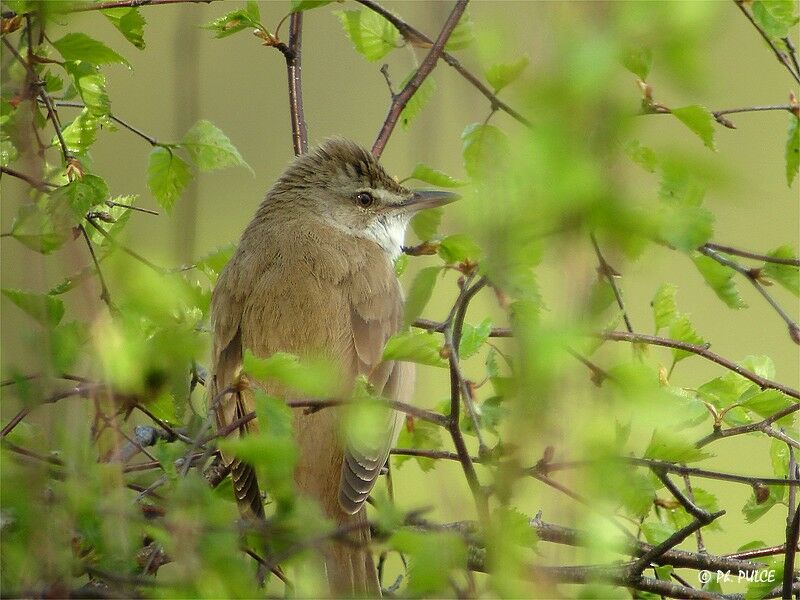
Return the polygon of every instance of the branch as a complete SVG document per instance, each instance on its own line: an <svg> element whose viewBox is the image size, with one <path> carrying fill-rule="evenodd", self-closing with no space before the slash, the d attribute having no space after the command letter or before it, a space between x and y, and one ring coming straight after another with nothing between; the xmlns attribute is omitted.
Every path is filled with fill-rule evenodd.
<svg viewBox="0 0 800 600"><path fill-rule="evenodd" d="M447 52L442 52L442 58L448 65L452 67L488 99L491 104L492 111L501 110L519 122L529 127L532 123L501 100L471 72L461 65L459 60ZM413 45L423 45L428 46L433 43L431 39L373 0L356 0L356 1L384 17L396 27L407 42Z"/></svg>
<svg viewBox="0 0 800 600"><path fill-rule="evenodd" d="M792 64L786 56L775 44L770 37L758 23L754 19L748 10L744 6L746 0L734 0L735 4L746 17L770 47L772 51L780 63L784 65L796 82L800 84L800 75L794 69Z"/></svg>
<svg viewBox="0 0 800 600"><path fill-rule="evenodd" d="M800 391L758 375L711 351L707 347L671 339L644 334L619 331L606 331L596 335L601 338L612 341L622 341L634 343L641 343L684 350L702 357L736 373L758 385L763 389L774 389L796 399L800 400ZM774 421L800 409L800 404L795 404L774 415Z"/></svg>
<svg viewBox="0 0 800 600"><path fill-rule="evenodd" d="M107 240L115 246L119 248L133 258L144 264L156 272L163 275L169 272L165 269L156 265L129 248L120 243L109 234L92 219L87 216L87 222L91 225Z"/></svg>
<svg viewBox="0 0 800 600"><path fill-rule="evenodd" d="M770 263L800 267L800 259L794 258L782 258L759 254L735 248L714 243L707 243L701 247L700 252L704 248L742 257Z"/></svg>
<svg viewBox="0 0 800 600"><path fill-rule="evenodd" d="M111 314L114 315L118 312L117 309L113 303L104 277L102 272L92 243L84 226L81 224L79 227L81 233L86 243L96 270L101 287L101 291L100 298L107 306Z"/></svg>
<svg viewBox="0 0 800 600"><path fill-rule="evenodd" d="M446 323L433 321L428 319L420 319L415 320L412 324L415 327L426 330L440 333L444 331ZM490 330L489 337L503 338L514 337L511 328L505 328L495 327Z"/></svg>
<svg viewBox="0 0 800 600"><path fill-rule="evenodd" d="M413 76L398 94L393 97L386 119L372 147L372 153L376 159L380 157L397 122L403 109L411 98L434 68L443 51L446 43L464 11L469 0L458 0L447 19L437 39Z"/></svg>
<svg viewBox="0 0 800 600"><path fill-rule="evenodd" d="M24 181L30 185L30 186L43 192L48 192L57 187L57 185L37 180L30 176L5 166L0 166L0 172L1 172Z"/></svg>
<svg viewBox="0 0 800 600"><path fill-rule="evenodd" d="M163 144L157 140L157 139L144 132L123 120L110 113L107 116L113 121L128 130L147 141L151 146L159 146ZM65 101L57 100L59 101L53 101L54 105L60 107L78 108L85 109L85 105L79 102Z"/></svg>
<svg viewBox="0 0 800 600"><path fill-rule="evenodd" d="M107 2L89 3L70 7L68 10L64 10L63 13L85 12L89 11L102 10L117 8L135 8L147 5L161 5L187 3L203 3L208 4L217 0L116 0ZM12 18L19 13L12 11L5 11L1 14L3 18Z"/></svg>
<svg viewBox="0 0 800 600"><path fill-rule="evenodd" d="M304 116L301 80L302 21L303 11L298 11L291 14L289 28L289 35L288 52L284 54L286 61L293 144L295 156L302 154L308 151L308 135Z"/></svg>
<svg viewBox="0 0 800 600"><path fill-rule="evenodd" d="M615 280L616 277L620 277L620 275L605 259L601 251L598 243L593 232L590 237L599 265L598 270L601 275L605 277L611 287L618 306L622 312L622 314L626 327L629 332L633 332L634 330L624 304L621 291Z"/></svg>

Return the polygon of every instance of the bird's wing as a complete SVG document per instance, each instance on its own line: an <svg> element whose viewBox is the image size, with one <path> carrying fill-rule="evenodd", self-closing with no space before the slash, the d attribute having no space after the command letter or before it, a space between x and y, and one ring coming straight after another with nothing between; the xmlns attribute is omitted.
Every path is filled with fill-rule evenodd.
<svg viewBox="0 0 800 600"><path fill-rule="evenodd" d="M381 360L383 347L387 339L399 329L402 317L402 294L394 275L390 271L389 278L382 281L370 281L363 278L349 281L354 291L351 297L351 320L354 375L366 375L374 390L388 400L407 401L413 389L414 370L412 364ZM393 410L387 410L377 423L378 431L349 437L344 453L339 488L339 504L344 511L351 514L358 512L370 493L399 433L400 414Z"/></svg>

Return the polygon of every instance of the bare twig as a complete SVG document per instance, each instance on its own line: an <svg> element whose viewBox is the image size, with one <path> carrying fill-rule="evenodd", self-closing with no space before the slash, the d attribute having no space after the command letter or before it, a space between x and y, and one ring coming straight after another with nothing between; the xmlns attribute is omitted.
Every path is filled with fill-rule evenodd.
<svg viewBox="0 0 800 600"><path fill-rule="evenodd" d="M30 185L30 186L43 192L48 192L59 186L39 180L8 167L2 166L0 168L0 172L24 181Z"/></svg>
<svg viewBox="0 0 800 600"><path fill-rule="evenodd" d="M443 51L446 43L466 8L468 0L458 0L447 19L435 42L415 73L399 93L393 98L385 121L372 147L372 153L376 158L380 157L397 122L403 109L411 98L434 68Z"/></svg>
<svg viewBox="0 0 800 600"><path fill-rule="evenodd" d="M625 306L621 291L616 282L616 278L620 276L618 272L607 262L601 251L598 243L593 232L590 236L593 247L598 260L599 265L598 270L601 275L606 278L614 294L618 306L622 313L626 328L629 332L633 332L634 330L627 312Z"/></svg>
<svg viewBox="0 0 800 600"><path fill-rule="evenodd" d="M299 155L308 151L308 136L304 116L301 77L302 22L303 12L298 11L291 14L289 28L289 34L288 53L285 53L287 71L293 145L295 155Z"/></svg>
<svg viewBox="0 0 800 600"><path fill-rule="evenodd" d="M422 329L442 333L446 326L446 322L438 322L427 319L418 318L411 324L415 327ZM509 328L494 327L490 330L489 337L497 337L506 338L514 336L512 330Z"/></svg>
<svg viewBox="0 0 800 600"><path fill-rule="evenodd" d="M167 270L156 265L129 248L120 243L115 239L91 218L87 217L87 222L95 228L101 235L115 246L119 248L133 258L149 267L151 269L160 274L168 274Z"/></svg>
<svg viewBox="0 0 800 600"><path fill-rule="evenodd" d="M163 144L156 139L125 121L110 113L107 116L113 121L131 132L147 141L152 146L158 146ZM78 108L85 109L85 105L79 102L57 100L52 102L56 105L54 106L63 107Z"/></svg>
<svg viewBox="0 0 800 600"><path fill-rule="evenodd" d="M761 254L751 252L728 246L712 243L706 243L702 248L710 249L716 251L764 262L778 264L800 267L800 259L794 258L782 258Z"/></svg>
<svg viewBox="0 0 800 600"><path fill-rule="evenodd" d="M745 6L745 0L734 0L735 4L750 22L769 46L779 62L784 66L796 82L800 84L800 74L794 70L793 65L787 57L776 45L770 37L764 30L755 20Z"/></svg>
<svg viewBox="0 0 800 600"><path fill-rule="evenodd" d="M102 272L92 243L84 226L81 224L79 228L89 250L101 287L101 291L100 298L107 306L112 315L116 314L117 310L113 303L104 277Z"/></svg>
<svg viewBox="0 0 800 600"><path fill-rule="evenodd" d="M92 11L97 10L104 10L116 8L134 8L147 5L162 5L186 3L201 3L208 4L217 0L115 0L105 2L91 3L69 6L63 12L67 13ZM5 11L1 14L3 18L11 18L18 14L13 11Z"/></svg>

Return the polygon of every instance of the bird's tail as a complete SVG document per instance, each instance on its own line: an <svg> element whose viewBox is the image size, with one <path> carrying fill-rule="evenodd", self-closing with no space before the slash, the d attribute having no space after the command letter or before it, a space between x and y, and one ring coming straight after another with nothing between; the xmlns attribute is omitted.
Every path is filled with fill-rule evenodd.
<svg viewBox="0 0 800 600"><path fill-rule="evenodd" d="M265 521L265 515L263 503L255 471L252 466L235 458L231 463L230 472L236 501L243 519L256 523L261 523Z"/></svg>
<svg viewBox="0 0 800 600"><path fill-rule="evenodd" d="M370 534L365 505L355 514L351 515L341 512L337 523L343 535L331 542L325 553L325 566L331 591L335 596L349 598L357 597L364 598L380 598L381 592L376 567L370 549Z"/></svg>

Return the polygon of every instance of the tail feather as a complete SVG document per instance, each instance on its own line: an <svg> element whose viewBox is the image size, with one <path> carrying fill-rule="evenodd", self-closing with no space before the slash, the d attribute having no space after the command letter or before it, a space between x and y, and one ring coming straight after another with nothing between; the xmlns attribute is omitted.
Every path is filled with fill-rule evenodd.
<svg viewBox="0 0 800 600"><path fill-rule="evenodd" d="M342 513L339 522L340 527L347 529L354 528L345 535L345 539L332 541L325 553L325 566L331 591L336 597L358 597L379 598L381 594L376 567L369 547L370 535L365 506L355 514L349 515Z"/></svg>
<svg viewBox="0 0 800 600"><path fill-rule="evenodd" d="M261 521L265 521L265 515L263 503L260 490L254 468L250 465L235 458L231 465L231 478L237 503L242 517L248 520Z"/></svg>

